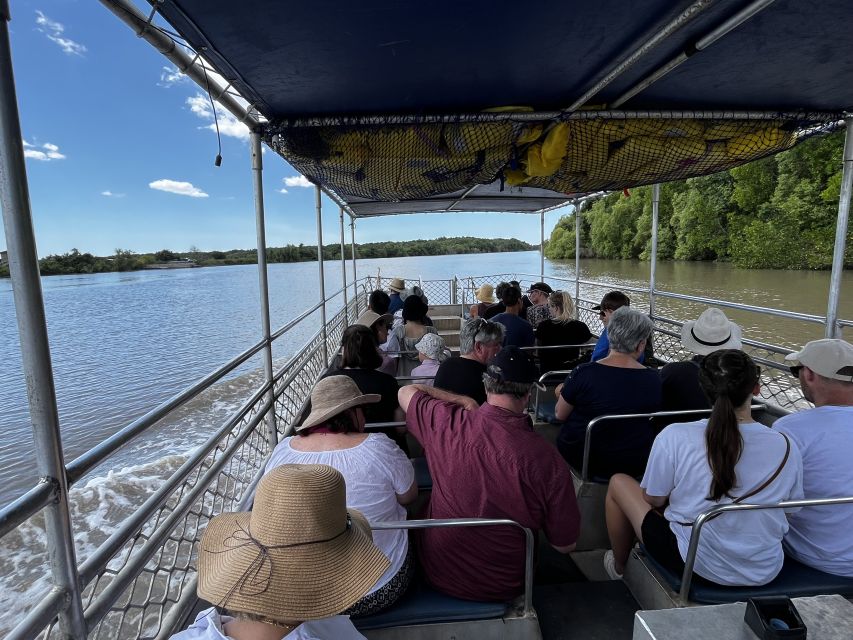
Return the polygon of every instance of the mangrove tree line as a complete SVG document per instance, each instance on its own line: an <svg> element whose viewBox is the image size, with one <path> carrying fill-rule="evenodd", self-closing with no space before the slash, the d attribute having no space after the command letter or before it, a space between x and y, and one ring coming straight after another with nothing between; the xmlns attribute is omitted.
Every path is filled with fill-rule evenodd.
<svg viewBox="0 0 853 640"><path fill-rule="evenodd" d="M843 131L831 135L813 138L783 153L722 173L661 185L658 259L729 261L744 268L824 269L831 265L842 168ZM641 187L625 192L610 193L581 210L581 256L586 257L648 259L651 247L651 187ZM575 258L575 226L574 215L562 217L551 234L545 253L549 258ZM847 242L847 265L853 265L853 242Z"/></svg>

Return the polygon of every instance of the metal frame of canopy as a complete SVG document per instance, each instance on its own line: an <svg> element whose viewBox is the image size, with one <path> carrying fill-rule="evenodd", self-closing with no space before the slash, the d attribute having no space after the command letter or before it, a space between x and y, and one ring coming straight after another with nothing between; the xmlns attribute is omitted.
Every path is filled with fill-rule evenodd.
<svg viewBox="0 0 853 640"><path fill-rule="evenodd" d="M0 195L19 334L39 471L45 481L12 505L5 515L31 515L44 507L54 590L28 615L14 635L19 636L58 616L62 636L69 638L86 638L88 624L84 614L67 497L68 479L63 453L49 346L11 56L8 23L11 19L9 0L0 0ZM270 386L268 402L272 402L272 366L262 174L261 135L268 126L251 104L245 104L231 87L212 86L209 76L213 67L198 54L189 55L176 44L173 36L153 25L157 5L147 17L126 0L100 0L109 9L185 73L251 130L252 162L255 203L265 383ZM603 112L576 111L611 82L715 1L699 0L633 50L627 53L604 77L585 92L564 112L521 114L485 114L383 117L383 122L426 122L542 119L542 115L570 119L600 118ZM826 321L826 336L838 336L838 307L853 183L853 114L845 114L846 138L843 155L843 172ZM615 101L620 104L668 73L674 68L771 4L773 0L757 0L695 43L692 47L649 74ZM344 212L350 214L352 269L356 281L355 221L358 216L342 197L317 185L318 257L322 300L324 288L320 194L322 189L340 208L340 237L342 269L346 291L344 244ZM690 118L779 118L779 111L689 111ZM653 233L649 291L653 311L654 305L659 188L653 189ZM682 117L686 111L608 111L609 117L630 118ZM580 211L575 200L576 248L576 297L579 297L579 247ZM530 212L540 213L540 235L544 245L544 213L557 207L548 205ZM323 125L325 118L296 119L302 126ZM271 442L275 443L276 429L271 416L267 426ZM544 276L544 256L540 257L540 273ZM320 305L325 327L325 302ZM345 121L365 121L365 115Z"/></svg>

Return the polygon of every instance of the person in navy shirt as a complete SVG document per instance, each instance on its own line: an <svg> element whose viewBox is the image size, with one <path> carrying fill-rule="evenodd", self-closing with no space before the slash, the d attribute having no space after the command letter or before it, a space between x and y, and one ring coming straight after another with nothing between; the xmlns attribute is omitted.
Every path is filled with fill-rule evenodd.
<svg viewBox="0 0 853 640"><path fill-rule="evenodd" d="M531 324L520 316L523 307L521 292L517 286L508 286L502 293L501 301L505 306L505 311L494 316L491 321L502 324L506 329L504 346L530 347L534 345L535 335Z"/></svg>

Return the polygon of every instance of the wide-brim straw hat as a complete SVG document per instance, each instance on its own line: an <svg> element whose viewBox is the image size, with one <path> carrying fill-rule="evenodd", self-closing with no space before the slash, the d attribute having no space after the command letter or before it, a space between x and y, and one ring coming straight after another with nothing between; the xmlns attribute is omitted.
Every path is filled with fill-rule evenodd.
<svg viewBox="0 0 853 640"><path fill-rule="evenodd" d="M388 286L388 289L397 293L398 293L405 289L405 283L403 279L397 278L393 278Z"/></svg>
<svg viewBox="0 0 853 640"><path fill-rule="evenodd" d="M316 383L311 393L311 411L305 421L294 429L298 432L324 423L329 419L350 408L379 402L382 397L378 394L363 394L353 380L349 376L340 375L325 377Z"/></svg>
<svg viewBox="0 0 853 640"><path fill-rule="evenodd" d="M340 472L326 465L283 465L272 469L259 483L252 511L223 514L212 518L202 537L198 565L198 595L228 611L248 613L283 622L324 618L344 611L365 595L388 568L390 561L373 543L369 524L360 512L347 508L345 480Z"/></svg>
<svg viewBox="0 0 853 640"><path fill-rule="evenodd" d="M496 301L494 295L494 287L490 284L483 284L476 290L475 295L476 299L480 302L489 303L493 303Z"/></svg>
<svg viewBox="0 0 853 640"><path fill-rule="evenodd" d="M681 331L681 342L686 349L697 355L706 355L721 349L741 349L742 345L741 339L742 333L741 329L736 323L729 321L723 311L717 308L711 307L701 313L697 320L685 322Z"/></svg>
<svg viewBox="0 0 853 640"><path fill-rule="evenodd" d="M355 323L355 324L365 326L370 328L378 321L384 319L385 322L390 325L393 321L393 314L388 314L380 315L373 311L367 310L359 316Z"/></svg>

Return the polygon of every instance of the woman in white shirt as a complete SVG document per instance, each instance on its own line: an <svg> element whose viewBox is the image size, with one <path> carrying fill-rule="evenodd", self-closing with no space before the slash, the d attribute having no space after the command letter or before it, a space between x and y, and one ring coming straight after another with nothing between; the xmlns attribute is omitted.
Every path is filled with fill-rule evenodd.
<svg viewBox="0 0 853 640"><path fill-rule="evenodd" d="M611 479L606 500L606 519L612 550L605 555L604 566L611 578L620 578L636 535L653 558L670 571L681 575L695 517L718 504L746 501L765 504L802 498L802 460L799 452L787 438L752 419L750 407L753 395L759 392L760 368L740 350L719 350L708 355L700 366L700 382L713 407L710 419L669 425L655 440L642 483L620 473ZM781 543L788 526L784 511L775 509L723 514L703 526L694 571L702 578L721 585L761 585L770 582L781 570L784 557Z"/></svg>
<svg viewBox="0 0 853 640"><path fill-rule="evenodd" d="M317 382L311 394L311 413L296 430L297 436L285 438L273 451L265 473L283 464L326 464L338 470L345 477L347 504L363 513L370 522L406 520L405 505L417 498L417 486L411 462L396 443L382 433L364 433L364 405L379 402L379 394L362 394L355 382L347 376L328 376ZM405 529L374 532L374 542L390 560L390 566L365 597L344 613L354 616L370 615L387 608L403 595L411 580L414 569L414 560L410 551Z"/></svg>

